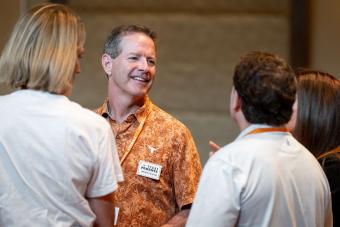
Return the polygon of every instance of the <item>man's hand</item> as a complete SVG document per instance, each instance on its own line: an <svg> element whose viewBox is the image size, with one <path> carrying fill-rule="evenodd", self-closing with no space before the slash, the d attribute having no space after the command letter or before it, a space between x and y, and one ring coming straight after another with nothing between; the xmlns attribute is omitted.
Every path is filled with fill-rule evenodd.
<svg viewBox="0 0 340 227"><path fill-rule="evenodd" d="M183 210L179 212L169 220L169 222L161 226L162 227L184 227L185 225L190 212L190 209L183 209Z"/></svg>
<svg viewBox="0 0 340 227"><path fill-rule="evenodd" d="M220 148L220 146L214 142L213 141L209 141L209 145L211 149L211 151L209 153L209 157L210 157L217 152Z"/></svg>
<svg viewBox="0 0 340 227"><path fill-rule="evenodd" d="M96 214L96 219L94 225L96 227L112 227L114 223L113 224L114 218L114 202L113 195L111 192L110 194L103 196L95 198L88 198L88 201L92 211Z"/></svg>

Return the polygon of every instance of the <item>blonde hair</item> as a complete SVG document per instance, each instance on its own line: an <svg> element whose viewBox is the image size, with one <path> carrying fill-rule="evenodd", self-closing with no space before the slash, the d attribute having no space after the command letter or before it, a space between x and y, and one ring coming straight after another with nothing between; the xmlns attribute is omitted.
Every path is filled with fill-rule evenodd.
<svg viewBox="0 0 340 227"><path fill-rule="evenodd" d="M85 30L84 25L78 16L70 9L64 5L58 4L45 4L34 7L21 17L15 26L10 38L5 47L2 55L0 59L0 72L1 80L14 88L41 90L59 94L68 94L71 90L75 72L75 67L77 59L77 48L84 45L85 39Z"/></svg>

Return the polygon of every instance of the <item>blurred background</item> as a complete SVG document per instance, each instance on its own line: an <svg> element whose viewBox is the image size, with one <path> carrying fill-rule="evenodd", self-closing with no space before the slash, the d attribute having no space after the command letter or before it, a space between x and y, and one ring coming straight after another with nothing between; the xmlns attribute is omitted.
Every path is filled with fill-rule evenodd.
<svg viewBox="0 0 340 227"><path fill-rule="evenodd" d="M157 48L157 77L150 95L154 103L175 116L190 128L201 156L202 164L206 162L209 152L208 141L213 140L222 146L230 142L239 134L238 126L231 120L228 111L233 69L242 54L251 50L258 50L276 53L285 59L295 68L300 66L313 68L328 72L339 78L340 72L340 30L339 26L340 16L340 1L336 0L187 0L72 0L56 0L52 1L42 0L1 0L0 17L0 51L3 48L16 21L25 10L36 4L44 2L54 2L66 4L75 10L85 22L87 33L86 51L82 61L82 71L76 80L71 99L90 109L94 109L102 104L106 94L106 78L101 68L100 61L104 41L112 28L117 25L135 23L150 26L158 33ZM0 95L10 92L9 88L0 84Z"/></svg>

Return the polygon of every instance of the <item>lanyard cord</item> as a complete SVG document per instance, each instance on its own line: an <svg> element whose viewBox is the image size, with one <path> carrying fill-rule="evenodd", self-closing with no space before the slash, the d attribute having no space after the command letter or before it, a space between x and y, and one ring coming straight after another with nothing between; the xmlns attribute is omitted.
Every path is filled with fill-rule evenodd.
<svg viewBox="0 0 340 227"><path fill-rule="evenodd" d="M133 138L130 143L128 147L120 161L121 166L125 160L130 153L140 134L143 129L145 122L151 112L152 108L150 105L150 109L149 107L148 111L145 116L141 121L139 125L134 134Z"/></svg>
<svg viewBox="0 0 340 227"><path fill-rule="evenodd" d="M319 160L328 156L334 154L340 153L340 148L339 146L337 147L336 148L322 154L318 157L316 158Z"/></svg>
<svg viewBox="0 0 340 227"><path fill-rule="evenodd" d="M275 128L258 128L253 130L246 134L247 135L262 133L267 132L288 132L288 129L286 128L277 128L273 127Z"/></svg>

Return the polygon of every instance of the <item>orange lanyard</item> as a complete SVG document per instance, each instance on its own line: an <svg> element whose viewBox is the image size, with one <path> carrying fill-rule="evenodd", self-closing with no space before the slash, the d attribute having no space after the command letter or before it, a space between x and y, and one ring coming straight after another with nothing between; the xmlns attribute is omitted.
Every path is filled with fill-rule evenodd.
<svg viewBox="0 0 340 227"><path fill-rule="evenodd" d="M327 155L337 154L335 153L340 153L340 147L336 147L335 149L331 150L320 155L317 159L319 160L323 158L329 156Z"/></svg>
<svg viewBox="0 0 340 227"><path fill-rule="evenodd" d="M288 129L286 128L277 128L273 127L275 128L258 128L253 130L246 134L247 135L262 133L267 132L288 132Z"/></svg>
<svg viewBox="0 0 340 227"><path fill-rule="evenodd" d="M130 153L140 134L143 129L145 122L147 118L151 112L152 107L150 105L150 109L149 107L148 111L145 116L141 121L139 125L134 134L133 138L130 143L128 147L120 161L121 166L122 164Z"/></svg>

